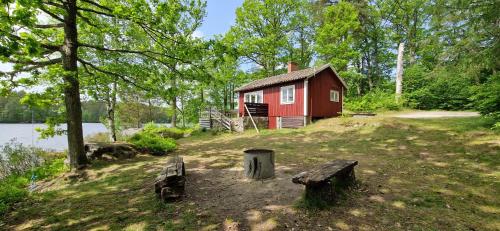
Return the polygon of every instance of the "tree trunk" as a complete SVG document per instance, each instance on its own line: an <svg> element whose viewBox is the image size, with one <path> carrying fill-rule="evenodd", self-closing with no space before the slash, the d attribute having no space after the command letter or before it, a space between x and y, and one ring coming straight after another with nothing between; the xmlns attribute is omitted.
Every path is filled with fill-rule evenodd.
<svg viewBox="0 0 500 231"><path fill-rule="evenodd" d="M110 97L108 98L107 107L107 115L108 125L110 132L110 139L112 142L116 142L117 140L116 130L115 115L116 102L117 96L116 97L117 91L117 87L116 80L114 80L112 84L112 88L110 93Z"/></svg>
<svg viewBox="0 0 500 231"><path fill-rule="evenodd" d="M227 108L227 102L228 104L227 97L227 84L224 85L223 94L223 112L226 112Z"/></svg>
<svg viewBox="0 0 500 231"><path fill-rule="evenodd" d="M404 43L400 43L399 45L398 52L397 60L396 75L396 102L399 102L402 92L403 71L403 59L404 47Z"/></svg>
<svg viewBox="0 0 500 231"><path fill-rule="evenodd" d="M231 83L230 86L230 110L234 110L235 106L234 93L234 83Z"/></svg>
<svg viewBox="0 0 500 231"><path fill-rule="evenodd" d="M148 117L147 121L150 122L154 122L153 115L153 106L150 98L148 98Z"/></svg>
<svg viewBox="0 0 500 231"><path fill-rule="evenodd" d="M177 122L177 104L176 81L175 77L173 77L171 82L172 86L171 86L173 90L171 100L172 115L171 120L171 126L175 128L176 126L177 128L176 120Z"/></svg>
<svg viewBox="0 0 500 231"><path fill-rule="evenodd" d="M184 105L185 101L183 96L181 94L180 98L181 104L182 118L181 116L182 120L182 127L184 128L186 127L185 120L185 110Z"/></svg>
<svg viewBox="0 0 500 231"><path fill-rule="evenodd" d="M81 168L88 164L88 161L85 154L82 127L82 113L79 86L79 82L77 72L77 34L76 17L77 11L76 0L67 0L66 7L67 12L64 17L65 24L64 27L65 38L61 53L65 72L63 76L64 84L64 92L66 112L68 145L68 155L70 166L72 170Z"/></svg>

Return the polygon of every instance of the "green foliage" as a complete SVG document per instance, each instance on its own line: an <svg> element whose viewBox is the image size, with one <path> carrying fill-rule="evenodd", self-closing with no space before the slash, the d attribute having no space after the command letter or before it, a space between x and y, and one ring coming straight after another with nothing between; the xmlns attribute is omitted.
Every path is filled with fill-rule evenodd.
<svg viewBox="0 0 500 231"><path fill-rule="evenodd" d="M395 98L395 94L386 92L381 90L374 90L360 97L345 98L344 103L346 109L350 111L359 112L368 112L390 110L399 110L403 108L403 104L404 100L402 99L400 103L396 103Z"/></svg>
<svg viewBox="0 0 500 231"><path fill-rule="evenodd" d="M251 62L260 68L254 70L256 75L260 78L277 74L283 71L282 65L293 58L295 62L301 61L300 66L308 66L312 56L310 44L312 39L310 36L311 32L309 26L313 24L308 19L306 10L308 7L307 2L303 0L245 0L241 7L237 8L236 13L236 21L224 38L236 47L239 57Z"/></svg>
<svg viewBox="0 0 500 231"><path fill-rule="evenodd" d="M473 108L479 111L483 115L491 117L500 122L500 74L496 74L491 76L488 81L480 85L472 87L472 97L471 97ZM499 122L497 122L494 127L494 128L498 129L500 126Z"/></svg>
<svg viewBox="0 0 500 231"><path fill-rule="evenodd" d="M39 180L49 178L57 175L60 173L65 172L69 170L68 166L65 163L65 158L58 158L53 160L49 161L40 167L35 168L31 171L28 171L28 175L33 175Z"/></svg>
<svg viewBox="0 0 500 231"><path fill-rule="evenodd" d="M177 139L183 138L189 131L188 129L173 128L169 128L164 126L160 126L154 123L149 123L144 126L143 131L143 132L158 135L164 138L168 138Z"/></svg>
<svg viewBox="0 0 500 231"><path fill-rule="evenodd" d="M457 110L469 109L471 92L470 91L472 83L471 79L468 77L452 71L444 69L438 69L428 73L422 66L415 66L410 68L405 72L404 79L405 92L404 94L410 106L419 109L434 109Z"/></svg>
<svg viewBox="0 0 500 231"><path fill-rule="evenodd" d="M4 214L13 204L23 200L29 195L28 189L27 188L30 181L45 179L52 177L69 170L68 166L64 162L65 158L55 158L41 150L23 146L22 144L13 141L3 146L0 156L5 156L0 159L2 174L0 179L0 215Z"/></svg>
<svg viewBox="0 0 500 231"><path fill-rule="evenodd" d="M354 48L355 31L359 30L360 24L358 17L358 10L351 3L340 1L338 4L327 7L323 16L323 24L317 29L316 42L316 50L322 59L332 64L336 68L340 70L347 70L347 65L353 61L359 59L360 52Z"/></svg>
<svg viewBox="0 0 500 231"><path fill-rule="evenodd" d="M163 155L174 150L177 146L175 140L171 138L164 138L157 134L150 132L142 131L135 134L129 138L129 142L133 144L137 148L142 151L148 152L154 155Z"/></svg>
<svg viewBox="0 0 500 231"><path fill-rule="evenodd" d="M43 157L45 152L38 148L24 146L22 143L18 142L13 138L10 142L0 146L0 179L10 175L20 175L33 168L41 165L44 161Z"/></svg>
<svg viewBox="0 0 500 231"><path fill-rule="evenodd" d="M0 216L7 212L11 205L24 199L29 195L29 193L26 188L29 182L28 178L15 175L12 175L0 181Z"/></svg>

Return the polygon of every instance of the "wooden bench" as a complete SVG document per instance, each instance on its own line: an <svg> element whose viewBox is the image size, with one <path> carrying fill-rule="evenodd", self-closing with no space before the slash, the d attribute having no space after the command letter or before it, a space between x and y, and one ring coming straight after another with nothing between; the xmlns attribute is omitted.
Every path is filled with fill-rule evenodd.
<svg viewBox="0 0 500 231"><path fill-rule="evenodd" d="M155 188L155 193L164 201L176 200L182 197L184 193L185 183L185 169L183 159L184 158L176 156L177 157L170 157L167 161L165 168L161 171L160 175L156 178L154 186Z"/></svg>
<svg viewBox="0 0 500 231"><path fill-rule="evenodd" d="M292 178L293 183L305 185L306 189L305 195L305 199L311 199L313 198L322 200L327 202L331 202L335 200L337 190L339 189L353 184L355 180L354 167L359 163L354 160L335 160L322 165L317 168L310 171L299 173Z"/></svg>

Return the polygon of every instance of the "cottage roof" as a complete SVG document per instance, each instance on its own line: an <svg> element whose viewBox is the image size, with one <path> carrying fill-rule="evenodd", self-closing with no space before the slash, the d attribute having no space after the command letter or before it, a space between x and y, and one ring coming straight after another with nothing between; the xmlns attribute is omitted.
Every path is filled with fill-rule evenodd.
<svg viewBox="0 0 500 231"><path fill-rule="evenodd" d="M347 89L347 85L344 81L329 64L327 64L320 67L314 67L300 70L278 75L265 78L253 81L236 89L237 92L242 91L246 91L255 89L274 85L303 79L309 78L313 77L320 72L328 68L332 70L339 79L343 86Z"/></svg>

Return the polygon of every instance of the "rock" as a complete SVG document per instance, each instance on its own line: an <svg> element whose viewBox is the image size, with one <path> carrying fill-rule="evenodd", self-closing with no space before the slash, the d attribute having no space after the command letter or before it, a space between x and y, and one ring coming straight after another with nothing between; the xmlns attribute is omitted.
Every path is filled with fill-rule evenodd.
<svg viewBox="0 0 500 231"><path fill-rule="evenodd" d="M136 156L138 152L131 144L123 143L85 143L85 149L87 158L91 159L95 159L102 158L103 154L108 154L115 158L120 159L127 159L132 158Z"/></svg>

